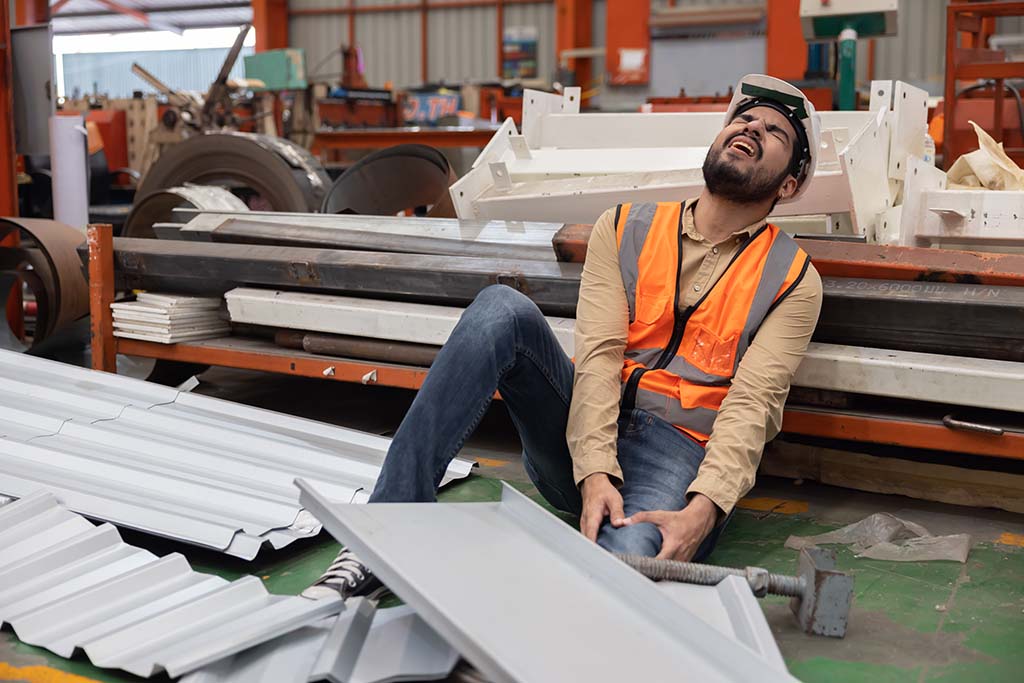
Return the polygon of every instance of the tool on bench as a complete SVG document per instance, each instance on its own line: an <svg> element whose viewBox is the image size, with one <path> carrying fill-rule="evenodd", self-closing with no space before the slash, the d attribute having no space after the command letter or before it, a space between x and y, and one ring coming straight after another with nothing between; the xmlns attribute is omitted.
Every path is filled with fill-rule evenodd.
<svg viewBox="0 0 1024 683"><path fill-rule="evenodd" d="M742 569L658 559L636 555L614 554L617 558L652 580L666 580L703 585L716 585L730 575L745 576L756 598L770 594L791 597L790 606L802 630L807 633L841 638L845 636L853 591L853 577L835 569L835 551L809 546L800 551L797 577L770 573L765 568L749 567Z"/></svg>

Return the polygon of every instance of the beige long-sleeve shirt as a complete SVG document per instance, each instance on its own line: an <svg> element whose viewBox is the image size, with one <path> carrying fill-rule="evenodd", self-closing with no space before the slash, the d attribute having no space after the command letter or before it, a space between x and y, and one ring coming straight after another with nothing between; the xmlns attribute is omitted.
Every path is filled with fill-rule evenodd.
<svg viewBox="0 0 1024 683"><path fill-rule="evenodd" d="M822 297L821 278L811 265L798 285L765 319L741 361L708 440L705 458L686 494L701 493L709 498L726 514L752 486L765 443L780 432L784 405L794 374L806 350L818 318ZM604 213L593 228L582 276L575 328L575 377L567 433L577 484L591 474L603 472L620 481L623 475L617 461L617 419L619 414L620 380L628 332L628 303L619 267L614 208ZM692 200L684 207L682 262L679 302L684 308L696 303L705 290L718 280L743 242L763 225L763 221L738 231L720 244L711 244L695 229Z"/></svg>

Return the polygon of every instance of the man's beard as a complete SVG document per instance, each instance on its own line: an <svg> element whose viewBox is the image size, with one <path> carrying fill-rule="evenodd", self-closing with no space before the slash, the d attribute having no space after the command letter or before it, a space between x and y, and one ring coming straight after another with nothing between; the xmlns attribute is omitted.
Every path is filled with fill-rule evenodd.
<svg viewBox="0 0 1024 683"><path fill-rule="evenodd" d="M741 170L724 158L725 146L716 150L713 146L707 154L702 169L706 186L711 194L738 204L756 204L774 198L783 182L790 172L785 169L774 175L762 168L754 167L747 171Z"/></svg>

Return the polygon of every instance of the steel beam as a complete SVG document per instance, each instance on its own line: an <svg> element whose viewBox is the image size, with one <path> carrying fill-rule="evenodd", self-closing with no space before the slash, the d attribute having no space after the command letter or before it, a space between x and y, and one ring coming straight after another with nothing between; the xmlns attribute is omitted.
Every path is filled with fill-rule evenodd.
<svg viewBox="0 0 1024 683"><path fill-rule="evenodd" d="M252 11L253 15L252 24L256 31L256 52L285 48L289 47L288 36L288 0L251 0Z"/></svg>
<svg viewBox="0 0 1024 683"><path fill-rule="evenodd" d="M203 210L197 214L179 211L184 216L195 215L179 231L179 238L190 240L376 251L546 261L556 260L552 242L562 224L515 221L478 221L437 218L399 218L387 216L261 213Z"/></svg>
<svg viewBox="0 0 1024 683"><path fill-rule="evenodd" d="M372 296L384 296L428 303L437 301L467 306L483 288L493 284L507 284L526 294L546 312L555 315L574 315L581 267L577 264L351 251L119 238L114 241L115 272L120 286L158 291L201 292L219 294L242 284ZM87 256L87 247L80 247L80 255Z"/></svg>

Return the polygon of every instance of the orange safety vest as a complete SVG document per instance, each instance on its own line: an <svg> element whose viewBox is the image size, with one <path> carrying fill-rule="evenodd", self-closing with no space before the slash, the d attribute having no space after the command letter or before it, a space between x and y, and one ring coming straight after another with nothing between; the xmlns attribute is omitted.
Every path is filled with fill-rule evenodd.
<svg viewBox="0 0 1024 683"><path fill-rule="evenodd" d="M810 258L787 234L769 223L749 237L718 280L708 288L694 305L681 309L679 294L683 243L682 204L676 203L620 204L615 215L620 268L628 302L630 322L622 376L622 408L639 408L661 417L700 442L707 440L740 361L765 317L796 287L809 266Z"/></svg>

